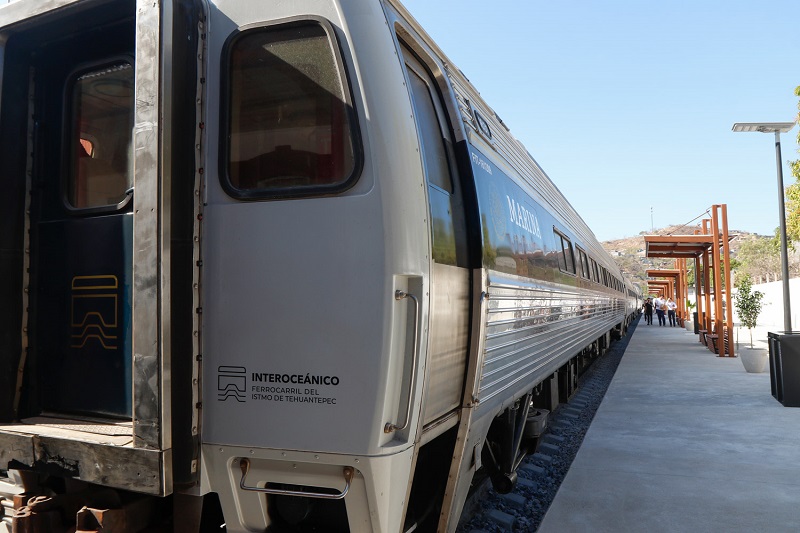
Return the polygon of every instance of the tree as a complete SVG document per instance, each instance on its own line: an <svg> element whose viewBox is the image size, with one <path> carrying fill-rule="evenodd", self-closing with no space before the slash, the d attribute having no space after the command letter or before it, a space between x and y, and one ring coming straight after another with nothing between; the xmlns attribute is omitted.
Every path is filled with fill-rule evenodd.
<svg viewBox="0 0 800 533"><path fill-rule="evenodd" d="M738 291L734 296L734 304L738 315L742 325L747 328L750 336L750 348L753 348L752 333L752 328L755 328L757 324L757 319L762 307L762 301L764 294L759 291L752 291L752 282L749 276L744 275L739 281L737 285Z"/></svg>
<svg viewBox="0 0 800 533"><path fill-rule="evenodd" d="M800 160L789 161L792 173L795 178L795 182L785 189L786 197L786 215L787 241L794 242L800 241ZM800 85L794 91L796 96L800 97ZM800 131L797 136L797 143L800 144ZM800 109L800 101L797 108ZM797 118L800 119L800 113Z"/></svg>
<svg viewBox="0 0 800 533"><path fill-rule="evenodd" d="M769 274L776 274L780 272L781 268L780 249L775 240L769 237L754 235L744 238L739 246L736 259L738 263L735 268L737 275L746 276L752 279L762 278Z"/></svg>

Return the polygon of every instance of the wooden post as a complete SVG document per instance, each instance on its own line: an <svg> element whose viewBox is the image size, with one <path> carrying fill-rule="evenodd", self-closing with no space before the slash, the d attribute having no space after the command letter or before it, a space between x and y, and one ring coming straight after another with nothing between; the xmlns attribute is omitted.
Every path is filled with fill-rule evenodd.
<svg viewBox="0 0 800 533"><path fill-rule="evenodd" d="M711 296L710 279L709 252L706 248L703 253L703 281L705 310L704 319L704 329L706 329L708 333L712 333L712 317ZM706 235L710 234L710 219L703 219L703 234Z"/></svg>
<svg viewBox="0 0 800 533"><path fill-rule="evenodd" d="M718 210L719 205L713 205L712 210L712 263L714 271L714 333L722 337L723 331L722 283L720 259L720 248Z"/></svg>
<svg viewBox="0 0 800 533"><path fill-rule="evenodd" d="M733 311L732 303L733 281L730 266L730 247L728 230L727 211L727 204L721 204L722 243L723 253L723 261L725 277L725 296L726 308L725 319L728 336L728 355L732 357L736 357L733 339L733 323L732 319Z"/></svg>

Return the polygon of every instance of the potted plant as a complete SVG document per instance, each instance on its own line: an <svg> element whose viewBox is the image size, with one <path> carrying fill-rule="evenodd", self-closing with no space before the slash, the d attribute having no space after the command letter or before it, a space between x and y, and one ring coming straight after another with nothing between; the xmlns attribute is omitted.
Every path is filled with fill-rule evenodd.
<svg viewBox="0 0 800 533"><path fill-rule="evenodd" d="M766 365L768 354L766 350L755 350L753 346L752 329L756 327L758 317L762 308L762 301L764 294L759 291L752 291L752 282L749 276L743 276L737 283L737 292L734 296L734 302L736 310L742 326L748 329L750 341L749 349L744 349L740 351L740 357L747 372L763 372Z"/></svg>
<svg viewBox="0 0 800 533"><path fill-rule="evenodd" d="M688 310L688 316L684 323L687 331L692 332L694 331L695 321L695 314L694 309L696 308L696 304L688 299L686 303Z"/></svg>

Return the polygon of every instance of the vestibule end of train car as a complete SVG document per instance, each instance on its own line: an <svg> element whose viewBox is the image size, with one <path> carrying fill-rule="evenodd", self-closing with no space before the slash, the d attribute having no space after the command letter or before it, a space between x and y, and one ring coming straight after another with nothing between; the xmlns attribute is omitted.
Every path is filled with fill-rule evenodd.
<svg viewBox="0 0 800 533"><path fill-rule="evenodd" d="M192 254L195 204L196 140L185 135L197 128L198 56L203 5L182 0L157 5L129 0L21 1L0 6L1 89L0 98L0 158L4 171L0 177L0 291L4 305L0 307L0 469L23 469L32 490L46 479L73 478L79 482L160 497L197 480L198 402L193 400L192 374L197 374L199 350L193 344ZM64 481L52 481L64 492Z"/></svg>

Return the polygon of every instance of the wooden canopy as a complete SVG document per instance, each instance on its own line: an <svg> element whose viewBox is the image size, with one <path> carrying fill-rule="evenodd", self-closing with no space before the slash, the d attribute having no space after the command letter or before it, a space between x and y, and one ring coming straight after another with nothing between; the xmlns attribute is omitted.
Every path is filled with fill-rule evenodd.
<svg viewBox="0 0 800 533"><path fill-rule="evenodd" d="M646 254L647 257L665 258L681 258L692 259L698 257L713 246L712 235L649 235L645 236Z"/></svg>
<svg viewBox="0 0 800 533"><path fill-rule="evenodd" d="M728 233L726 204L717 204L710 208L711 219L702 219L702 231L698 230L692 235L645 235L646 257L675 259L675 269L647 270L647 276L654 278L666 278L668 295L679 302L679 312L688 319L687 260L695 260L695 280L698 320L701 325L701 343L708 339L707 346L722 356L735 356L733 343L728 341L732 326L732 306L730 285L730 242L732 238ZM656 280L648 280L649 286L657 287Z"/></svg>

